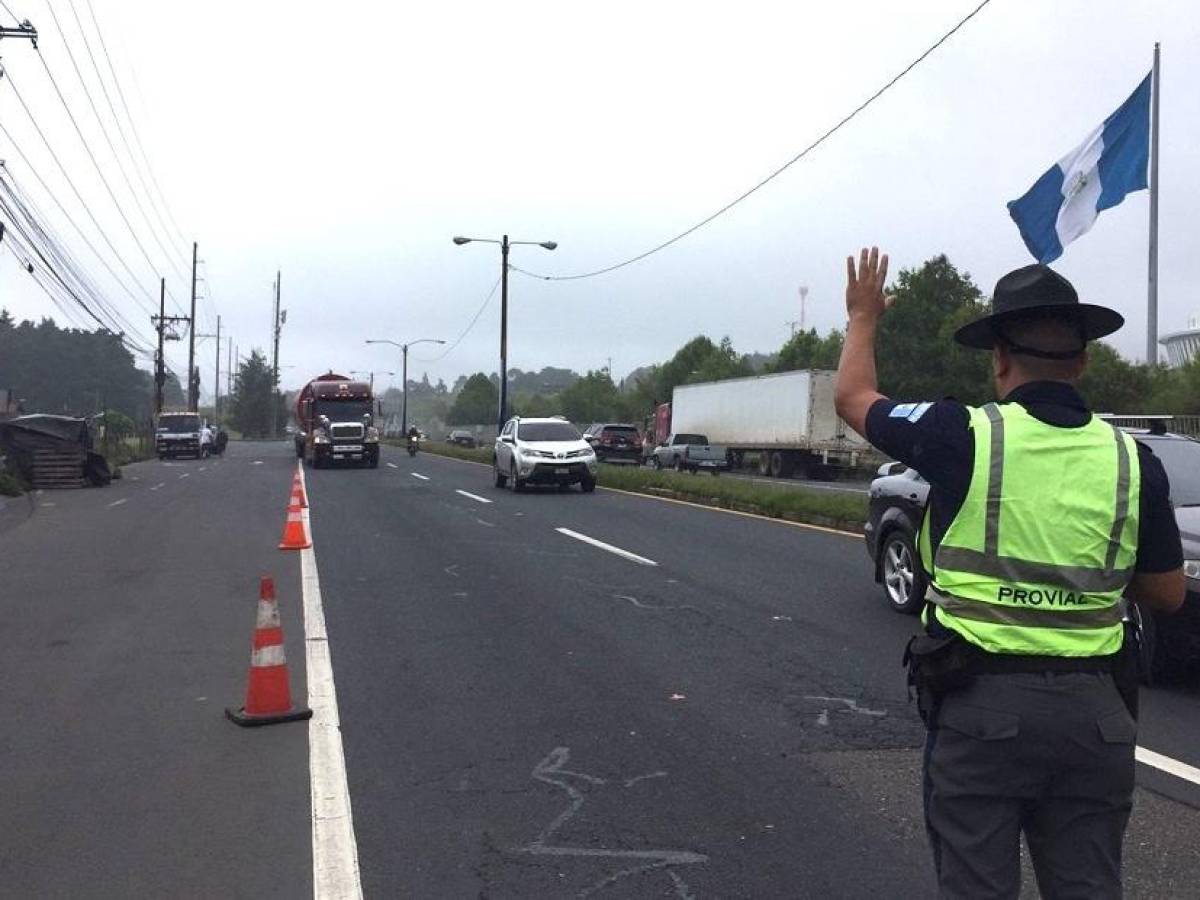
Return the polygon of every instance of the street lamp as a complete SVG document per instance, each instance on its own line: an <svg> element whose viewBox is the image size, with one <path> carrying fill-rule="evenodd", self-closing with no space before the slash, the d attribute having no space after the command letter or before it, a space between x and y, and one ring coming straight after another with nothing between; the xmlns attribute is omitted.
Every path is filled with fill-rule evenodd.
<svg viewBox="0 0 1200 900"><path fill-rule="evenodd" d="M386 339L369 339L364 342L370 344L388 344L400 348L402 352L403 363L402 370L402 391L403 395L402 410L402 434L407 435L407 358L409 347L424 343L445 344L445 340L427 338L403 343Z"/></svg>
<svg viewBox="0 0 1200 900"><path fill-rule="evenodd" d="M370 387L372 395L374 394L374 378L376 374L383 374L394 377L395 373L390 371L374 370L370 371L360 370L352 370L350 374L355 375L367 374L369 378Z"/></svg>
<svg viewBox="0 0 1200 900"><path fill-rule="evenodd" d="M503 235L501 240L472 238L457 236L453 238L453 243L460 246L473 242L493 243L501 245L502 261L501 283L502 287L500 348L500 382L498 424L498 430L502 430L507 418L507 347L508 263L509 248L514 245L535 245L551 251L556 249L557 243L553 241L534 242L530 241L510 241L507 235Z"/></svg>

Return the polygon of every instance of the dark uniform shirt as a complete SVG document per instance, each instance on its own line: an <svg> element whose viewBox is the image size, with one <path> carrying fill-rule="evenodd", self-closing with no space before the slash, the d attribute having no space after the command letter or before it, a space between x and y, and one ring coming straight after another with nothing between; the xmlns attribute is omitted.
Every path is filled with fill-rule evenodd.
<svg viewBox="0 0 1200 900"><path fill-rule="evenodd" d="M974 441L966 406L952 398L930 403L900 403L884 398L873 403L866 421L866 437L873 446L919 472L930 484L928 509L931 544L936 549L964 501L970 484L974 458ZM1159 459L1142 442L1137 442L1141 474L1138 540L1135 571L1150 573L1173 571L1183 564L1181 541L1169 494L1168 478ZM1090 421L1091 413L1081 395L1070 384L1042 380L1025 384L1013 390L1002 402L1017 402L1039 421L1062 428L1081 427Z"/></svg>

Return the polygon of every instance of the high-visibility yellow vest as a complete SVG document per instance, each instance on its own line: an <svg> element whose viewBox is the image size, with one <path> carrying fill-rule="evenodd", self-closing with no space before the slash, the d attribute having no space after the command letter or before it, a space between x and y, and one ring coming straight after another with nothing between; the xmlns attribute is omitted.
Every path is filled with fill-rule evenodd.
<svg viewBox="0 0 1200 900"><path fill-rule="evenodd" d="M1121 596L1133 573L1138 537L1140 468L1135 441L1127 434L1095 417L1084 427L1060 428L1039 421L1016 402L968 409L974 437L974 463L968 494L935 553L931 553L930 514L923 517L918 549L931 584L926 613L979 648L995 653L1081 657L1114 654L1123 641Z"/></svg>

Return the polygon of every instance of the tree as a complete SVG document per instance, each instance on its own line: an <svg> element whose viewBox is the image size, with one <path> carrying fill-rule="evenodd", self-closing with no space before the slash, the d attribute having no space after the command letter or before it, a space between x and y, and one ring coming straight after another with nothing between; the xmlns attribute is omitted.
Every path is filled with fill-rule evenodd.
<svg viewBox="0 0 1200 900"><path fill-rule="evenodd" d="M617 418L620 399L617 388L606 371L589 371L589 372L559 395L563 413L569 419L578 424L585 425L592 422Z"/></svg>
<svg viewBox="0 0 1200 900"><path fill-rule="evenodd" d="M149 373L136 367L134 358L120 336L106 330L62 329L47 317L36 323L27 320L17 323L8 311L0 311L0 386L11 389L16 397L23 399L25 411L90 415L107 408L119 411L137 420L146 421L152 412L154 383Z"/></svg>
<svg viewBox="0 0 1200 900"><path fill-rule="evenodd" d="M843 332L832 329L825 338L819 337L815 328L806 331L797 332L782 347L775 361L764 368L768 372L783 372L807 369L836 369L840 357L844 336Z"/></svg>
<svg viewBox="0 0 1200 900"><path fill-rule="evenodd" d="M270 434L272 423L272 404L276 406L276 422L284 422L288 419L282 396L278 392L273 372L261 350L253 349L248 360L240 365L235 376L233 393L229 409L229 420L234 429L249 437L265 437Z"/></svg>
<svg viewBox="0 0 1200 900"><path fill-rule="evenodd" d="M481 372L472 375L464 382L447 414L447 424L454 425L488 424L496 419L499 403L499 395L497 387L487 375Z"/></svg>
<svg viewBox="0 0 1200 900"><path fill-rule="evenodd" d="M980 291L967 273L960 273L944 255L938 255L914 270L902 270L889 291L895 298L894 306L880 319L876 356L880 391L897 399L935 399L951 394L965 403L980 403L991 398L990 361L986 353L961 347L952 341L953 332L962 324L986 312L987 308Z"/></svg>

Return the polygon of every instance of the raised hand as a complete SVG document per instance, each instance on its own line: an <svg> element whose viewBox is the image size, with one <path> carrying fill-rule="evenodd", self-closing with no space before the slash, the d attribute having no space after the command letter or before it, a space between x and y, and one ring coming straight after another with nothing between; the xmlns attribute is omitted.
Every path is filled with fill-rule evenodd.
<svg viewBox="0 0 1200 900"><path fill-rule="evenodd" d="M878 319L892 303L893 298L884 294L884 290L888 269L888 254L880 255L877 247L862 248L856 271L854 256L847 257L847 277L846 302L849 319L864 317Z"/></svg>

